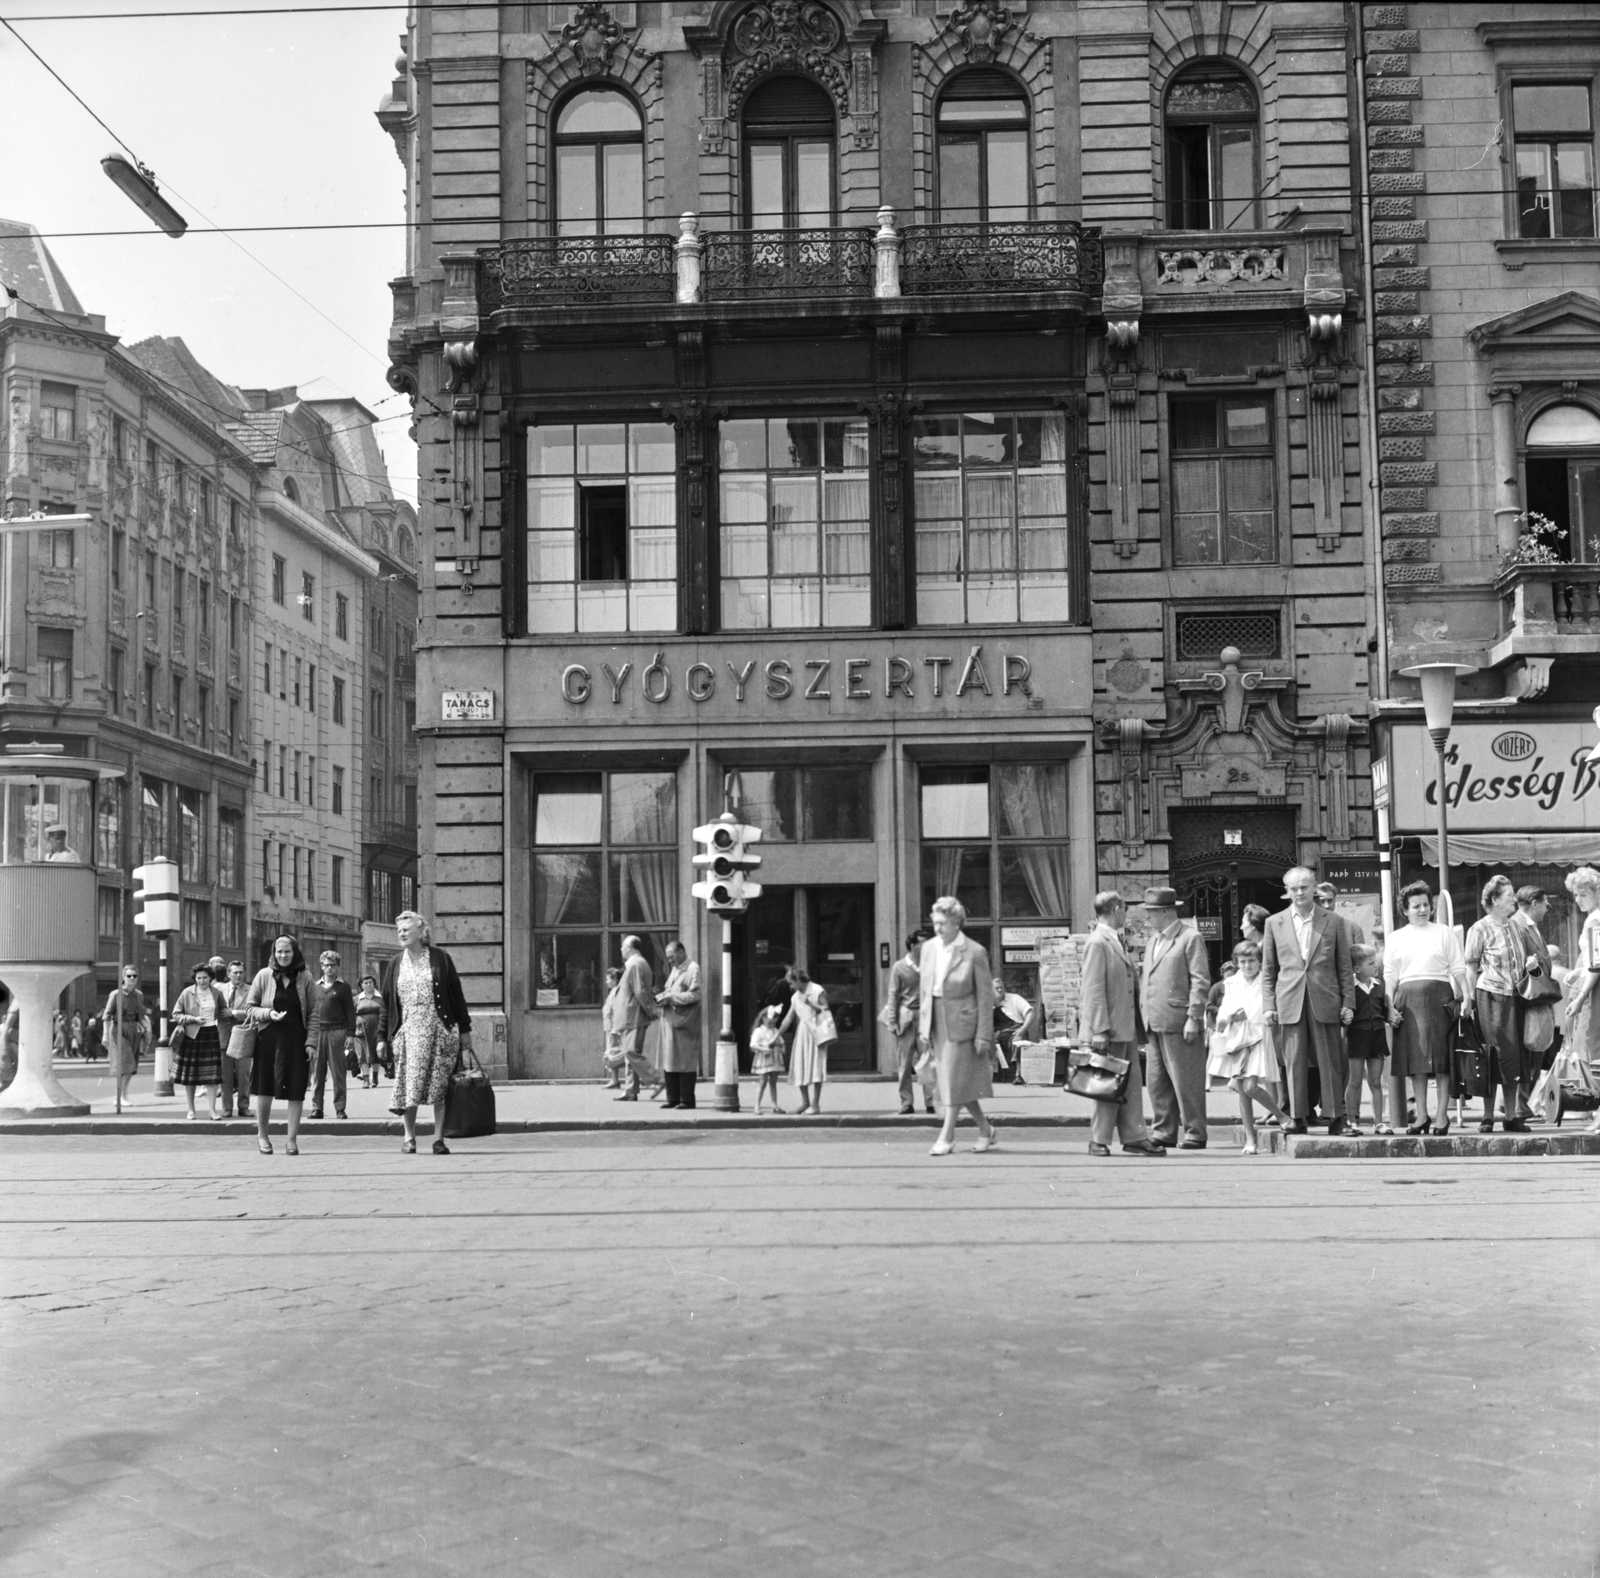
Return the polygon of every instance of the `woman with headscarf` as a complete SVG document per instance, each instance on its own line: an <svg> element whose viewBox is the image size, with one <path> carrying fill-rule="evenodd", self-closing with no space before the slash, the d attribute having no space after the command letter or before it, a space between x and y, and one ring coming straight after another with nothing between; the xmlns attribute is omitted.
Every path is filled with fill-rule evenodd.
<svg viewBox="0 0 1600 1578"><path fill-rule="evenodd" d="M310 1069L307 1048L312 978L297 941L286 933L274 940L271 962L257 973L246 998L245 1021L257 1028L250 1091L255 1096L259 1152L270 1155L273 1149L268 1134L272 1102L277 1098L287 1101L287 1154L298 1155L298 1136Z"/></svg>
<svg viewBox="0 0 1600 1578"><path fill-rule="evenodd" d="M443 1137L451 1078L463 1051L472 1051L471 1020L454 963L443 949L430 945L427 922L414 910L397 915L395 925L402 952L385 967L381 993L379 1053L392 1046L394 1069L394 1098L390 1110L401 1116L404 1128L403 1153L414 1154L416 1113L420 1103L432 1105L434 1120L433 1154L450 1154Z"/></svg>

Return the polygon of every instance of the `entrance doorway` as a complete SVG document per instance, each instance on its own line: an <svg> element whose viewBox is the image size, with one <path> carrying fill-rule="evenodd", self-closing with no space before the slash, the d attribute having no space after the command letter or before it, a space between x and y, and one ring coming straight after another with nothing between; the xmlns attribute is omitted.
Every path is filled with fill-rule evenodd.
<svg viewBox="0 0 1600 1578"><path fill-rule="evenodd" d="M749 1029L764 1006L777 1001L786 1009L790 994L782 977L791 964L800 964L826 992L839 1034L829 1053L829 1072L867 1072L875 1067L872 1002L872 970L874 889L869 885L806 887L766 885L733 929L733 1001L741 1071L749 1072Z"/></svg>
<svg viewBox="0 0 1600 1578"><path fill-rule="evenodd" d="M1285 907L1282 874L1297 862L1294 809L1184 809L1171 811L1173 886L1189 904L1207 949L1214 982L1239 939L1244 910L1254 903L1273 913Z"/></svg>

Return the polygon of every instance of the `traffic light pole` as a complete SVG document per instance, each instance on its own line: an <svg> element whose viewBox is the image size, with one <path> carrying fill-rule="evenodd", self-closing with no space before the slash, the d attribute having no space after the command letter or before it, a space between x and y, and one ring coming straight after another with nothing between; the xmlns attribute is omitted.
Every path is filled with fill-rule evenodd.
<svg viewBox="0 0 1600 1578"><path fill-rule="evenodd" d="M154 1094L158 1096L171 1096L175 1093L170 1052L168 1016L169 986L169 934L161 933L159 942L160 954L158 1011L154 1074Z"/></svg>
<svg viewBox="0 0 1600 1578"><path fill-rule="evenodd" d="M736 1112L740 1111L738 1079L738 1051L733 1029L732 980L732 921L724 914L722 921L721 1012L719 1038L717 1042L712 1106L714 1110Z"/></svg>

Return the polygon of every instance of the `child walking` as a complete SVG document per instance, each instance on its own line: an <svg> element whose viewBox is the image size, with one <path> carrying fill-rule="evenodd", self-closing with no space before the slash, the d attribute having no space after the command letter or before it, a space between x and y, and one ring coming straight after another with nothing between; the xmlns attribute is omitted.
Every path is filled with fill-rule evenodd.
<svg viewBox="0 0 1600 1578"><path fill-rule="evenodd" d="M1207 1066L1211 1088L1230 1088L1238 1094L1246 1141L1241 1153L1248 1155L1258 1154L1258 1136L1254 1118L1254 1103L1259 1102L1286 1130L1290 1121L1277 1102L1275 1057L1266 1040L1261 982L1261 949L1254 941L1243 941L1236 946L1232 956L1238 972L1228 978L1217 1012L1216 1030L1211 1040Z"/></svg>
<svg viewBox="0 0 1600 1578"><path fill-rule="evenodd" d="M785 1070L784 1042L779 1026L783 1010L780 1006L772 1005L762 1011L750 1035L752 1059L751 1070L759 1079L755 1110L758 1115L763 1111L763 1100L770 1091L773 1113L782 1113L778 1097L778 1083Z"/></svg>
<svg viewBox="0 0 1600 1578"><path fill-rule="evenodd" d="M1363 1076L1370 1092L1376 1134L1385 1135L1395 1132L1385 1117L1383 1082L1384 1066L1389 1054L1389 1007L1384 985L1377 977L1380 954L1371 944L1354 943L1351 950L1356 982L1356 1005L1352 1021L1347 1029L1348 1073L1346 1108L1350 1132L1358 1132Z"/></svg>

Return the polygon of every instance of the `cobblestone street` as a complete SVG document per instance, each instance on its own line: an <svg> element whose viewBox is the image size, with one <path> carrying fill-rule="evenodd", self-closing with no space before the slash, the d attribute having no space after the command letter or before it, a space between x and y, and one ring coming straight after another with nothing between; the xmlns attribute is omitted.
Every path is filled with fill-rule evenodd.
<svg viewBox="0 0 1600 1578"><path fill-rule="evenodd" d="M257 1156L247 1139L8 1140L3 1161L6 1463L0 1567L5 1574L632 1574L1469 1574L1590 1578L1596 1559L1596 1164L1583 1160L1305 1164L1227 1154L1095 1163L1058 1134L1014 1132L995 1156L929 1160L924 1134L512 1137L460 1144L450 1159L400 1156L393 1141L313 1135L300 1158Z"/></svg>

